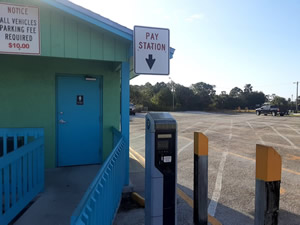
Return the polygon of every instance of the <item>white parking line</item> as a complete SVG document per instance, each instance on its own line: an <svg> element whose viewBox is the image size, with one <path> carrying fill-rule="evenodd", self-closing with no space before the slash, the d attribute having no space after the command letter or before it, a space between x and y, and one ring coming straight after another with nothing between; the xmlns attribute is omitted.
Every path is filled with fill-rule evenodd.
<svg viewBox="0 0 300 225"><path fill-rule="evenodd" d="M193 126L190 126L181 131L182 132L184 132L189 129L196 126L197 125L203 122L201 121L197 123L192 125Z"/></svg>
<svg viewBox="0 0 300 225"><path fill-rule="evenodd" d="M287 127L293 130L298 134L300 134L300 132L294 128L288 125L284 125Z"/></svg>
<svg viewBox="0 0 300 225"><path fill-rule="evenodd" d="M274 132L281 137L287 141L290 145L296 149L297 149L297 145L296 147L295 144L292 142L286 137L281 134L272 126L268 125L271 129L273 129Z"/></svg>
<svg viewBox="0 0 300 225"><path fill-rule="evenodd" d="M192 141L191 141L187 144L178 150L178 155L184 150L188 147L194 143L193 139ZM216 123L215 121L211 126L210 126L203 132L204 134L208 132L210 128L214 126ZM193 125L196 126L196 125L197 124ZM192 125L191 127L193 127ZM232 124L232 121L231 122Z"/></svg>
<svg viewBox="0 0 300 225"><path fill-rule="evenodd" d="M185 139L189 141L194 141L192 140L194 139L183 136L178 136L180 135L177 136L179 140L179 138Z"/></svg>
<svg viewBox="0 0 300 225"><path fill-rule="evenodd" d="M144 134L130 139L131 141L137 139L141 137L144 137L146 135Z"/></svg>
<svg viewBox="0 0 300 225"><path fill-rule="evenodd" d="M203 133L206 134L210 129L211 127L212 129L213 125L214 127L217 122L216 120L212 125L207 128ZM232 125L232 121L231 119L231 123Z"/></svg>
<svg viewBox="0 0 300 225"><path fill-rule="evenodd" d="M221 161L219 165L219 167L214 191L208 208L208 213L212 216L216 215L215 214L216 209L218 202L218 201L220 197L222 186L222 180L223 172L225 164L227 158L228 152L226 151L227 152L223 152Z"/></svg>
<svg viewBox="0 0 300 225"><path fill-rule="evenodd" d="M135 151L139 151L143 149L145 149L145 145L143 145L143 146L135 149Z"/></svg>
<svg viewBox="0 0 300 225"><path fill-rule="evenodd" d="M257 133L251 124L247 121L247 123L251 129L255 132L255 134L260 140L263 145L265 145L265 142L263 140Z"/></svg>
<svg viewBox="0 0 300 225"><path fill-rule="evenodd" d="M130 126L143 126L145 124L135 123L130 123Z"/></svg>
<svg viewBox="0 0 300 225"><path fill-rule="evenodd" d="M248 125L249 125L252 130L254 130L253 126L247 121L246 121Z"/></svg>
<svg viewBox="0 0 300 225"><path fill-rule="evenodd" d="M185 149L190 146L190 145L194 143L194 141L192 141L190 142L178 150L178 155Z"/></svg>
<svg viewBox="0 0 300 225"><path fill-rule="evenodd" d="M220 197L222 186L222 180L223 172L224 168L228 153L229 147L228 147L229 145L226 146L224 153L223 151L221 162L220 161L218 172L214 190L212 196L210 203L208 207L208 213L212 216L216 215L215 214L218 202L218 201ZM232 138L232 130L233 124L231 119L229 142L229 144Z"/></svg>

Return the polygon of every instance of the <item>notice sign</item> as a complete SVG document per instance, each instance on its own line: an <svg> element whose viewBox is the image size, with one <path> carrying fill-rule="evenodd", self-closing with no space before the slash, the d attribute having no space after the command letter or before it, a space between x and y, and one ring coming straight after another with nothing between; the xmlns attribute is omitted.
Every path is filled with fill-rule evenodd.
<svg viewBox="0 0 300 225"><path fill-rule="evenodd" d="M136 26L134 28L134 72L137 74L169 75L169 29L157 28Z"/></svg>
<svg viewBox="0 0 300 225"><path fill-rule="evenodd" d="M40 55L40 29L39 12L39 8L35 7L9 4L4 3L0 3L0 53L9 54L27 54Z"/></svg>

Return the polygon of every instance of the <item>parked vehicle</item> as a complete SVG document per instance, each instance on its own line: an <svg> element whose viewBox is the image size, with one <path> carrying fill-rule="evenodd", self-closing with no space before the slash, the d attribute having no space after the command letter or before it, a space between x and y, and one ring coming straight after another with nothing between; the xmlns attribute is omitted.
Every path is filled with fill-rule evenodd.
<svg viewBox="0 0 300 225"><path fill-rule="evenodd" d="M136 108L134 104L130 103L129 109L130 109L129 115L130 114L131 115L135 115L136 111Z"/></svg>
<svg viewBox="0 0 300 225"><path fill-rule="evenodd" d="M256 115L264 114L265 115L272 114L272 116L276 116L278 114L281 116L288 115L288 109L285 107L279 107L274 105L268 104L263 104L261 107L256 109Z"/></svg>

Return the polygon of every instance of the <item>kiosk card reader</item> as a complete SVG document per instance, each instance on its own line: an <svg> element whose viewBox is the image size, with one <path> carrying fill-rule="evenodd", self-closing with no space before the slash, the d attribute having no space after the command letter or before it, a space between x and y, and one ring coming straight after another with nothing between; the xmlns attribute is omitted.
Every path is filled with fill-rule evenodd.
<svg viewBox="0 0 300 225"><path fill-rule="evenodd" d="M146 216L145 221L145 225L177 225L176 212L177 206L176 198L177 168L177 137L176 122L169 113L148 113L146 116L146 161L145 190L145 212Z"/></svg>

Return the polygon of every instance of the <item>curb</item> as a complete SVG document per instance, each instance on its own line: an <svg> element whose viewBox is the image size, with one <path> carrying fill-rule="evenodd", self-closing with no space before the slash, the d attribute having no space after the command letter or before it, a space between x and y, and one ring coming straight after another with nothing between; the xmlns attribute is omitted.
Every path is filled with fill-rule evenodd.
<svg viewBox="0 0 300 225"><path fill-rule="evenodd" d="M133 201L134 201L140 206L144 208L145 208L145 199L137 193L136 192L132 192L131 197Z"/></svg>

